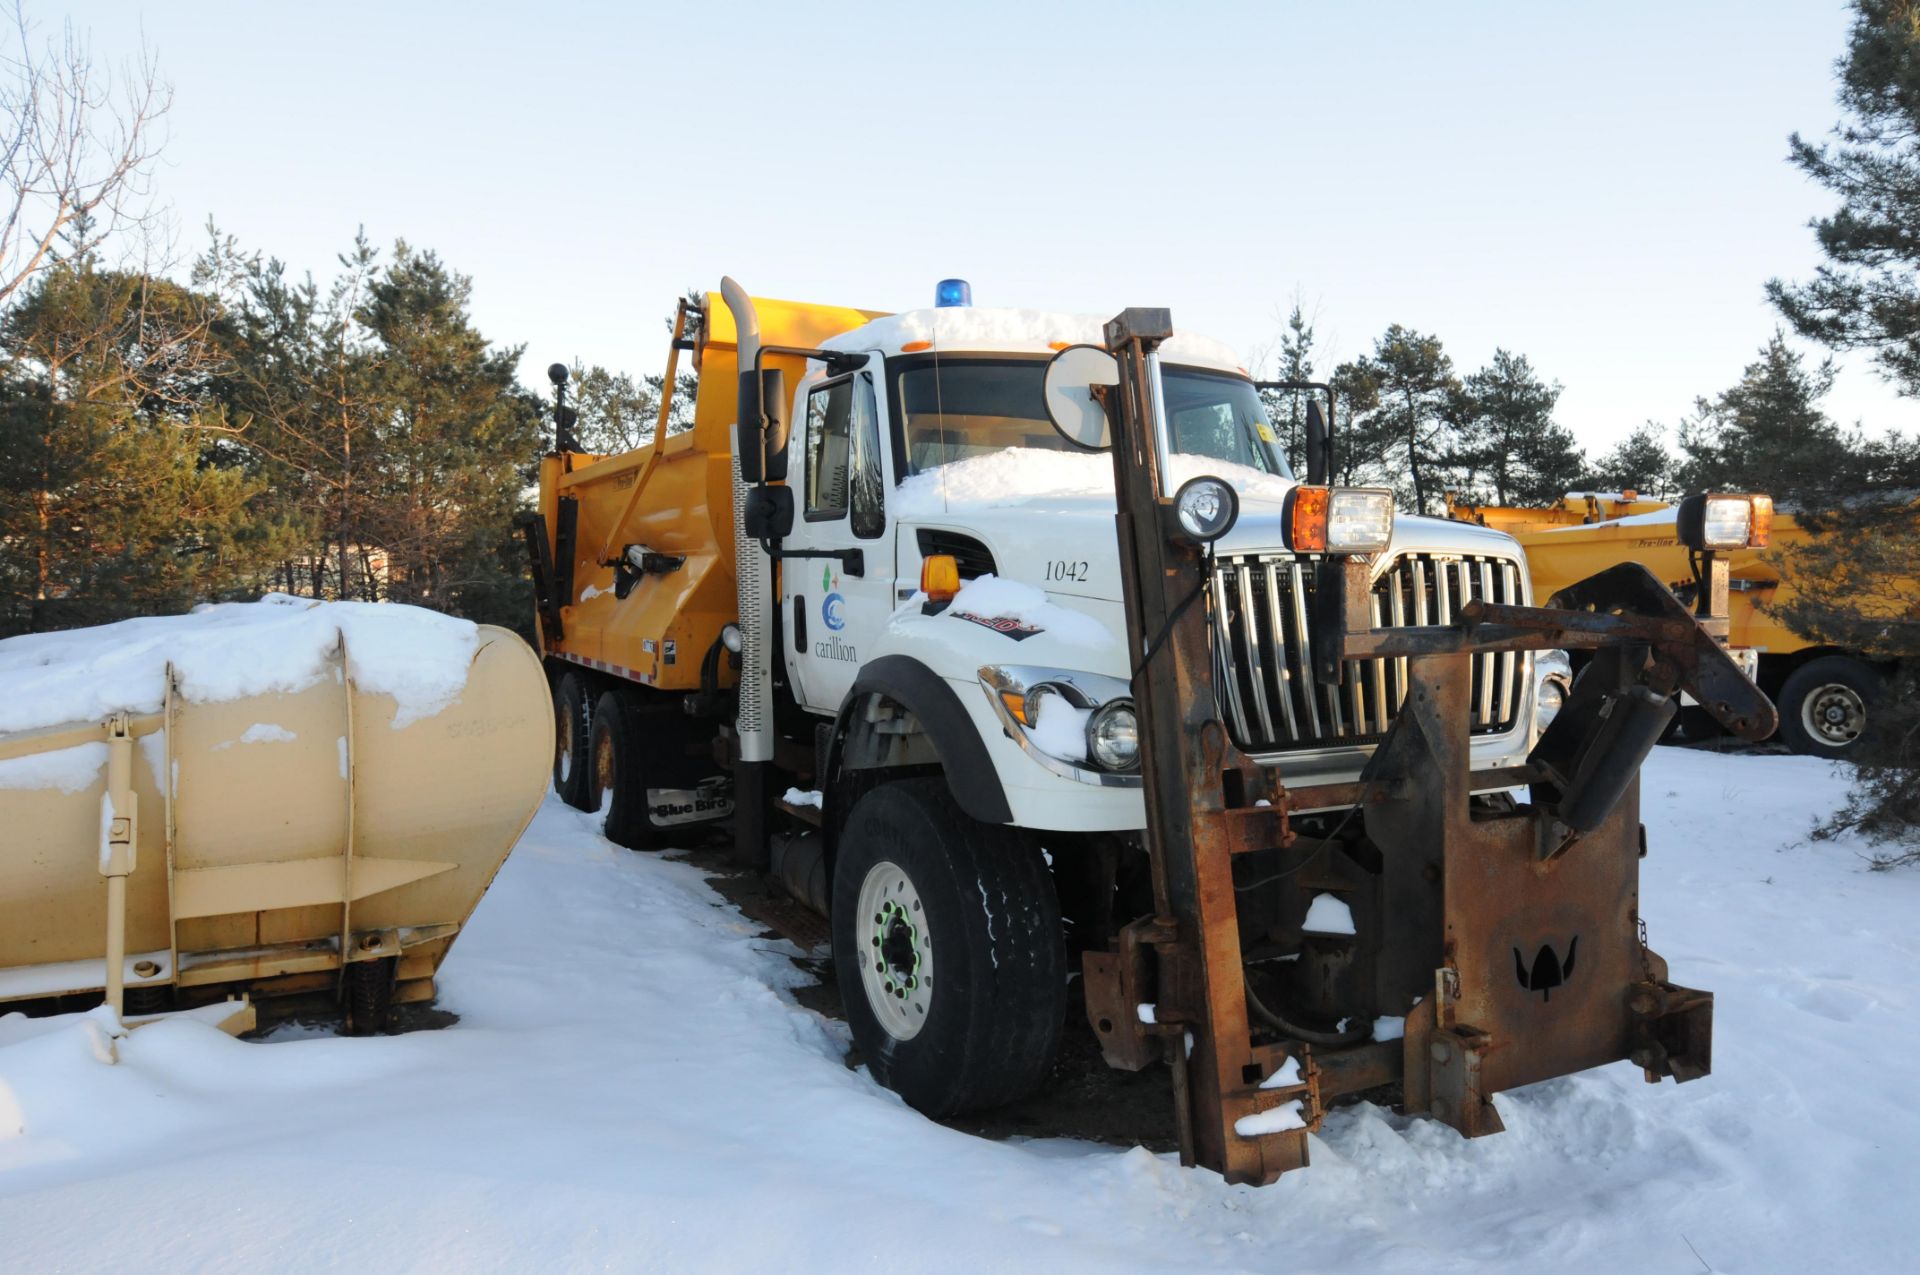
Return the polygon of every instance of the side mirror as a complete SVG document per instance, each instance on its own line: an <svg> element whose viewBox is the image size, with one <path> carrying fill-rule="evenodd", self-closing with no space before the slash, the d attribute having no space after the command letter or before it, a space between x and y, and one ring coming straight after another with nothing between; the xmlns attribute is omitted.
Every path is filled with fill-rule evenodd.
<svg viewBox="0 0 1920 1275"><path fill-rule="evenodd" d="M1310 399L1307 405L1305 424L1305 452L1308 483L1312 485L1327 485L1333 465L1327 423L1317 399Z"/></svg>
<svg viewBox="0 0 1920 1275"><path fill-rule="evenodd" d="M1106 451L1112 447L1110 425L1102 400L1095 395L1095 387L1117 387L1119 380L1118 364L1114 356L1099 346L1074 344L1057 352L1047 365L1043 386L1044 403L1055 430L1074 447L1091 451Z"/></svg>
<svg viewBox="0 0 1920 1275"><path fill-rule="evenodd" d="M751 368L740 372L738 398L737 443L743 481L756 485L784 480L787 472L787 449L789 430L785 415L786 392L783 368L763 368L756 374Z"/></svg>
<svg viewBox="0 0 1920 1275"><path fill-rule="evenodd" d="M743 510L743 528L749 537L763 541L782 539L792 531L795 514L794 492L791 487L758 486L749 494Z"/></svg>

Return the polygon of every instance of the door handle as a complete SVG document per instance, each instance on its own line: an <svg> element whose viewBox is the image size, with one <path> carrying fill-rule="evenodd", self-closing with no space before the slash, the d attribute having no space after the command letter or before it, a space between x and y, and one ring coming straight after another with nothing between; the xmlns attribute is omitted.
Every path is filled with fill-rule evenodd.
<svg viewBox="0 0 1920 1275"><path fill-rule="evenodd" d="M857 578L864 578L864 551L860 548L792 550L781 548L771 548L767 551L772 559L832 558L840 561L845 574Z"/></svg>

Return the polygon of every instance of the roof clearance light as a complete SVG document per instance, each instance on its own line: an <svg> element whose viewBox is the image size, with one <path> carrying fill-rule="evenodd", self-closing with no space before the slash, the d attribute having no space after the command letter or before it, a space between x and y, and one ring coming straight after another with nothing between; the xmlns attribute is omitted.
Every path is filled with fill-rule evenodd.
<svg viewBox="0 0 1920 1275"><path fill-rule="evenodd" d="M970 307L972 303L970 284L964 279L950 278L941 280L936 286L935 299L935 308L960 307Z"/></svg>

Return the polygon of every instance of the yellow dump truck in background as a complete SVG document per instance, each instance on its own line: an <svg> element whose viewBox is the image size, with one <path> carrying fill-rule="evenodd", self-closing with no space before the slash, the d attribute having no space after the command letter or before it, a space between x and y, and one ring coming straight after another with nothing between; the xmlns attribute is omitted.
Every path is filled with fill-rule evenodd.
<svg viewBox="0 0 1920 1275"><path fill-rule="evenodd" d="M1779 738L1796 752L1837 758L1846 756L1867 728L1874 704L1886 691L1888 667L1853 651L1815 644L1786 627L1770 611L1794 597L1794 583L1779 566L1777 551L1809 538L1792 513L1776 512L1769 547L1729 553L1729 647L1753 653L1758 684L1775 700L1780 712ZM1449 517L1511 533L1525 548L1536 596L1545 597L1608 566L1626 561L1640 562L1684 598L1693 588L1687 548L1677 540L1674 506L1632 491L1573 493L1544 510L1470 504L1447 494ZM1698 710L1682 710L1681 728L1690 738L1718 733L1711 720Z"/></svg>

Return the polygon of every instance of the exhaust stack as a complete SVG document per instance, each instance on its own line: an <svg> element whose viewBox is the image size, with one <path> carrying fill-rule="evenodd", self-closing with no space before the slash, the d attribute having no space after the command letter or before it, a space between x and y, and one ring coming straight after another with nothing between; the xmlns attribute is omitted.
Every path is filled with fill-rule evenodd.
<svg viewBox="0 0 1920 1275"><path fill-rule="evenodd" d="M764 865L766 856L767 770L774 756L773 716L768 615L772 565L743 525L749 487L742 479L739 430L735 429L732 444L733 515L737 604L742 641L736 729L739 741L739 764L735 777L736 856L747 865ZM737 360L740 371L753 370L761 345L757 312L747 291L730 277L722 278L720 293L733 316L737 334Z"/></svg>

